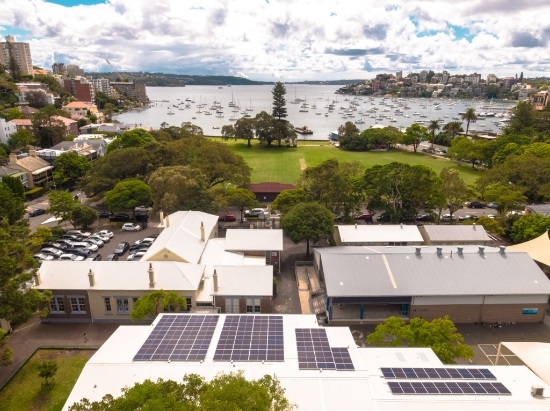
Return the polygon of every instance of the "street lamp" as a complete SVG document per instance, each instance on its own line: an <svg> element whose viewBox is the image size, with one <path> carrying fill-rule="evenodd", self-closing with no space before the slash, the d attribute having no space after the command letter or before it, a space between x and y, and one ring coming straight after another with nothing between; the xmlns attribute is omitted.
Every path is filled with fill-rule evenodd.
<svg viewBox="0 0 550 411"><path fill-rule="evenodd" d="M229 183L226 184L224 194L227 194L228 187L233 184L229 182Z"/></svg>

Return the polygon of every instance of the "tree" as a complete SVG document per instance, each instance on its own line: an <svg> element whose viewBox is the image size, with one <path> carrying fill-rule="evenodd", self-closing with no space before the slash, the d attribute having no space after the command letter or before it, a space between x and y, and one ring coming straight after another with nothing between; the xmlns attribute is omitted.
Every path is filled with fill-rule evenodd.
<svg viewBox="0 0 550 411"><path fill-rule="evenodd" d="M21 129L16 132L12 134L8 141L8 146L11 151L26 149L30 145L35 144L35 139L33 135L29 131L25 129Z"/></svg>
<svg viewBox="0 0 550 411"><path fill-rule="evenodd" d="M135 129L124 132L112 142L107 146L107 152L109 153L117 149L133 147L141 147L147 144L155 141L153 136L144 129Z"/></svg>
<svg viewBox="0 0 550 411"><path fill-rule="evenodd" d="M5 347L9 341L9 336L7 332L0 328L0 367L4 367L10 365L12 362L12 357L13 349L10 347Z"/></svg>
<svg viewBox="0 0 550 411"><path fill-rule="evenodd" d="M234 127L234 137L236 138L243 139L247 141L247 146L251 148L251 141L254 137L255 122L254 119L244 117L237 120ZM222 131L223 134L223 128Z"/></svg>
<svg viewBox="0 0 550 411"><path fill-rule="evenodd" d="M25 98L29 104L29 106L38 109L42 108L47 105L48 105L48 101L46 93L42 90L32 90L25 93Z"/></svg>
<svg viewBox="0 0 550 411"><path fill-rule="evenodd" d="M273 210L276 210L283 214L287 213L295 206L301 203L309 202L313 201L312 196L307 193L304 189L300 187L300 188L285 190L278 194L271 206Z"/></svg>
<svg viewBox="0 0 550 411"><path fill-rule="evenodd" d="M437 318L429 322L419 317L413 318L407 324L402 318L393 316L387 319L384 323L377 325L374 331L367 336L366 343L381 347L399 347L405 345L409 347L430 347L442 362L446 364L455 364L457 358L468 360L472 359L474 355L474 351L471 347L464 343L464 338L457 330L451 319L447 315L443 318Z"/></svg>
<svg viewBox="0 0 550 411"><path fill-rule="evenodd" d="M42 147L50 147L64 140L66 130L65 124L57 117L68 114L63 111L58 109L52 105L46 105L37 112L33 114L32 123L36 138L40 143Z"/></svg>
<svg viewBox="0 0 550 411"><path fill-rule="evenodd" d="M334 216L328 208L316 202L310 202L308 203L301 203L292 208L287 214L282 217L281 222L281 226L288 237L296 244L302 241L306 240L306 255L309 255L309 245L311 240L314 244L323 238L331 238L333 233Z"/></svg>
<svg viewBox="0 0 550 411"><path fill-rule="evenodd" d="M287 112L285 94L286 96L286 89L282 82L277 82L274 86L272 90L273 101L272 116L278 120L281 120L287 117Z"/></svg>
<svg viewBox="0 0 550 411"><path fill-rule="evenodd" d="M130 179L117 183L113 190L108 191L105 196L105 203L110 210L116 212L130 209L133 210L138 206L150 207L153 203L151 189L148 184L140 180Z"/></svg>
<svg viewBox="0 0 550 411"><path fill-rule="evenodd" d="M463 161L465 160L471 163L473 169L477 163L482 156L483 141L476 141L464 136L460 137L456 137L452 142L447 152L447 156L454 159L458 161Z"/></svg>
<svg viewBox="0 0 550 411"><path fill-rule="evenodd" d="M73 217L73 211L77 209L80 205L79 201L74 199L70 192L63 191L51 191L48 196L48 200L50 205L47 212L60 219L58 223L68 221L74 226L76 226Z"/></svg>
<svg viewBox="0 0 550 411"><path fill-rule="evenodd" d="M214 202L211 194L207 191L208 183L206 176L200 170L187 166L174 166L170 167L161 167L152 174L149 180L149 184L154 205L155 210L162 210L167 214L180 210L198 210L207 212L212 211Z"/></svg>
<svg viewBox="0 0 550 411"><path fill-rule="evenodd" d="M186 298L178 295L176 291L155 290L138 298L130 315L130 318L135 321L143 320L143 319L148 318L152 320L161 312L183 312L187 310Z"/></svg>
<svg viewBox="0 0 550 411"><path fill-rule="evenodd" d="M505 234L505 230L497 220L484 215L475 220L467 220L462 223L465 225L472 225L474 224L483 226L486 231L492 234L497 236L501 236Z"/></svg>
<svg viewBox="0 0 550 411"><path fill-rule="evenodd" d="M451 139L453 139L458 133L463 131L462 123L458 121L453 121L444 125L443 130L448 134Z"/></svg>
<svg viewBox="0 0 550 411"><path fill-rule="evenodd" d="M467 122L466 131L465 135L468 136L468 132L470 124L470 122L474 122L477 120L477 116L476 112L474 108L468 108L461 116L462 120L464 120Z"/></svg>
<svg viewBox="0 0 550 411"><path fill-rule="evenodd" d="M502 214L508 210L514 209L526 202L526 198L523 194L523 190L509 183L508 184L500 183L493 183L485 188L485 199L488 201L495 202L498 204L496 208L498 212Z"/></svg>
<svg viewBox="0 0 550 411"><path fill-rule="evenodd" d="M342 125L341 124L338 128L338 134L340 138L345 137L350 137L358 135L360 131L354 123L350 121L348 121Z"/></svg>
<svg viewBox="0 0 550 411"><path fill-rule="evenodd" d="M25 201L25 192L26 190L23 184L19 178L8 176L3 176L0 181L11 190L15 197L17 197L24 201Z"/></svg>
<svg viewBox="0 0 550 411"><path fill-rule="evenodd" d="M17 107L13 107L3 113L0 115L6 119L6 121L10 121L16 119L21 119L25 118L24 114Z"/></svg>
<svg viewBox="0 0 550 411"><path fill-rule="evenodd" d="M45 242L53 240L54 236L51 229L48 227L42 225L37 227L35 231L30 235L30 243L34 249L42 246Z"/></svg>
<svg viewBox="0 0 550 411"><path fill-rule="evenodd" d="M449 210L451 217L460 207L461 209L463 203L468 200L470 191L466 184L460 176L458 170L450 168L446 168L441 171L440 176L442 183L442 188L443 194L447 202L446 206Z"/></svg>
<svg viewBox="0 0 550 411"><path fill-rule="evenodd" d="M24 215L25 211L24 198L22 198L20 194L11 189L9 185L0 182L0 219L5 219L8 224L14 224L18 221L21 220Z"/></svg>
<svg viewBox="0 0 550 411"><path fill-rule="evenodd" d="M510 236L515 243L520 243L528 241L538 237L542 234L550 229L550 217L547 217L540 214L526 214L528 215L523 215L514 222L511 229Z"/></svg>
<svg viewBox="0 0 550 411"><path fill-rule="evenodd" d="M434 142L435 138L435 132L440 129L440 126L438 121L436 120L431 120L427 128L431 133L432 137L431 142L431 148L433 149Z"/></svg>
<svg viewBox="0 0 550 411"><path fill-rule="evenodd" d="M90 162L84 157L72 152L66 152L55 158L53 163L54 169L53 176L57 185L62 185L73 186L91 167Z"/></svg>
<svg viewBox="0 0 550 411"><path fill-rule="evenodd" d="M261 143L267 143L267 147L270 148L272 143L275 138L274 119L267 112L263 111L254 116L254 122L255 134Z"/></svg>
<svg viewBox="0 0 550 411"><path fill-rule="evenodd" d="M241 188L233 188L228 191L226 196L227 202L231 205L239 208L240 214L240 218L241 224L243 221L243 215L245 208L251 208L257 205L258 203L257 199L254 193L253 193L247 189Z"/></svg>
<svg viewBox="0 0 550 411"><path fill-rule="evenodd" d="M232 125L223 125L221 131L223 140L235 139L236 138L236 134L235 127Z"/></svg>
<svg viewBox="0 0 550 411"><path fill-rule="evenodd" d="M211 381L207 382L200 376L196 374L185 374L181 383L170 380L159 379L155 382L148 380L137 383L132 387L124 388L121 396L115 398L110 394L104 396L100 402L91 402L85 398L69 407L69 411L77 411L148 410L194 411L205 410L219 411L224 410L254 410L277 411L292 411L295 407L286 399L284 390L277 379L267 374L262 378L255 380L245 379L243 372L238 373L218 374Z"/></svg>
<svg viewBox="0 0 550 411"><path fill-rule="evenodd" d="M430 137L426 127L421 126L415 123L408 127L406 129L402 136L401 142L406 145L412 145L415 153L416 153L418 147L421 142L426 140Z"/></svg>
<svg viewBox="0 0 550 411"><path fill-rule="evenodd" d="M88 206L80 205L80 204L72 210L71 215L71 221L74 227L77 227L81 228L86 229L92 225L96 221L98 217L98 212L94 209Z"/></svg>
<svg viewBox="0 0 550 411"><path fill-rule="evenodd" d="M50 385L50 379L53 379L54 376L57 371L58 368L57 363L55 360L43 360L38 366L38 373L39 377L44 379L46 385Z"/></svg>
<svg viewBox="0 0 550 411"><path fill-rule="evenodd" d="M536 124L536 115L535 111L530 102L520 101L512 110L512 115L506 128L504 133L511 134L520 134L531 135L534 133Z"/></svg>

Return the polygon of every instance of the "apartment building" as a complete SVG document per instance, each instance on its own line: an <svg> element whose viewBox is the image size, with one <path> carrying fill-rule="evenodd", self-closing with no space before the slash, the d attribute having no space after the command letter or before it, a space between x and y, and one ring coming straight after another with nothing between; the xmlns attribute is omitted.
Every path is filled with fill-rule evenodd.
<svg viewBox="0 0 550 411"><path fill-rule="evenodd" d="M8 35L5 42L0 42L0 63L9 69L11 59L14 59L19 68L21 75L33 75L33 70L32 59L29 45L28 43L16 42L14 36Z"/></svg>

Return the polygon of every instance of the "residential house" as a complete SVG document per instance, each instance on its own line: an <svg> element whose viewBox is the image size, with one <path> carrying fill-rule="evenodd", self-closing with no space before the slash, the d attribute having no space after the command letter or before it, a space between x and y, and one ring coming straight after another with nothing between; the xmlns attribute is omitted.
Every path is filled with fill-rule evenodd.
<svg viewBox="0 0 550 411"><path fill-rule="evenodd" d="M103 140L99 139L93 140L64 141L48 149L42 149L37 151L37 156L51 163L59 156L68 152L72 152L80 156L85 157L88 161L93 161L104 155L105 153L107 143Z"/></svg>
<svg viewBox="0 0 550 411"><path fill-rule="evenodd" d="M0 118L0 143L6 144L13 134L17 132L17 128L16 124L9 121L7 121L3 118Z"/></svg>
<svg viewBox="0 0 550 411"><path fill-rule="evenodd" d="M14 152L10 153L8 167L19 170L27 174L27 185L29 189L37 187L47 187L51 178L53 167L46 161L36 156L36 149L30 149L28 154L26 153L18 155Z"/></svg>
<svg viewBox="0 0 550 411"><path fill-rule="evenodd" d="M534 94L531 96L532 100L533 107L537 110L539 111L543 110L547 107L550 102L550 94L549 90L545 90Z"/></svg>
<svg viewBox="0 0 550 411"><path fill-rule="evenodd" d="M10 167L6 164L6 165L2 164L4 165L0 165L0 180L4 177L9 177L18 178L22 181L21 182L25 188L28 188L28 177L27 173L18 169ZM3 159L3 163L7 162L5 161L7 160Z"/></svg>
<svg viewBox="0 0 550 411"><path fill-rule="evenodd" d="M336 245L357 246L379 246L420 245L424 240L417 226L400 224L398 225L366 225L356 224L354 225L337 225L334 234L334 238Z"/></svg>
<svg viewBox="0 0 550 411"><path fill-rule="evenodd" d="M98 120L104 116L99 111L96 105L88 102L80 101L73 101L61 107L66 111L71 114L71 118L74 120L78 120L84 118L88 119L88 113L96 117Z"/></svg>
<svg viewBox="0 0 550 411"><path fill-rule="evenodd" d="M225 242L225 250L228 251L242 253L246 256L257 257L263 258L264 263L273 266L273 274L280 273L281 263L281 254L283 250L283 231L280 229L254 229L250 230L236 229L228 229L226 233Z"/></svg>

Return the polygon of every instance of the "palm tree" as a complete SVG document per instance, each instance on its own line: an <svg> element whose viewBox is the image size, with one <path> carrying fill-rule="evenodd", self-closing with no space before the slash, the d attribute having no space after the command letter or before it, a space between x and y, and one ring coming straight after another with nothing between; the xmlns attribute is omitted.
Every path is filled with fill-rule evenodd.
<svg viewBox="0 0 550 411"><path fill-rule="evenodd" d="M427 128L430 132L431 130L432 137L431 144L431 148L433 151L433 147L435 138L435 131L440 129L440 126L437 120L431 120L430 123Z"/></svg>
<svg viewBox="0 0 550 411"><path fill-rule="evenodd" d="M463 131L463 128L461 122L457 121L453 121L448 123L442 128L447 132L451 139L455 137L456 134Z"/></svg>
<svg viewBox="0 0 550 411"><path fill-rule="evenodd" d="M474 108L468 108L462 115L462 120L466 120L467 121L466 134L466 138L468 135L468 133L470 122L475 122L477 119L477 115Z"/></svg>

